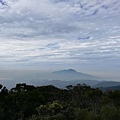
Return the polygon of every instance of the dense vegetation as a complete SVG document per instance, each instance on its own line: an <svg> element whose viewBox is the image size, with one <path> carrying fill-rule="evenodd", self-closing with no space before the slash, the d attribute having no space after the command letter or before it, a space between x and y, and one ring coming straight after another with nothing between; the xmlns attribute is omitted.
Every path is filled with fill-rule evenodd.
<svg viewBox="0 0 120 120"><path fill-rule="evenodd" d="M65 88L67 89L60 89L56 87L51 85L38 87L35 87L31 85L27 85L24 83L22 84L17 84L16 87L11 89L12 90L7 90L7 88L0 85L0 120L120 120L120 92L119 90L103 92L100 89L96 88L97 89L89 87L91 86L82 85L78 84L79 85L75 86L70 85Z"/></svg>

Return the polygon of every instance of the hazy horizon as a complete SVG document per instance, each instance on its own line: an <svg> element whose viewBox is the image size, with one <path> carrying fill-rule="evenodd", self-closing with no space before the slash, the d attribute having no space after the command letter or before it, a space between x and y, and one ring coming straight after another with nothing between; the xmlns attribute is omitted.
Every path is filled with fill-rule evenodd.
<svg viewBox="0 0 120 120"><path fill-rule="evenodd" d="M64 70L72 69L74 68L58 69L47 70L33 69L24 69L26 68L22 69L20 68L18 69L4 69L0 70L0 81L3 80L1 81L6 80L22 80L20 81L24 82L24 79L29 81L30 80L34 80L34 78L38 80L43 80L41 79L46 80L44 79L48 80L49 78L49 76L46 76L54 72ZM118 77L116 73L116 76L114 76L109 73L107 74L103 72L102 74L101 72L99 73L100 72L86 71L87 72L83 71L85 70L81 71L74 69L75 70L78 72L83 73L94 76L100 78L97 80L102 80L115 81L119 81L120 83L119 75ZM58 80L60 80L59 77Z"/></svg>

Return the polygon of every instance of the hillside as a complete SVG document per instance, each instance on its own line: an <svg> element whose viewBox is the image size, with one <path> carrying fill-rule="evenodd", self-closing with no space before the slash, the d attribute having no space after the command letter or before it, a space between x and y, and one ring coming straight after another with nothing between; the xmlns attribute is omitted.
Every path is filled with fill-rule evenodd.
<svg viewBox="0 0 120 120"><path fill-rule="evenodd" d="M51 85L45 86L38 86L36 87L32 85L28 85L25 83L21 83L23 84L18 84L13 88L9 90L8 91L6 87L0 85L0 119L3 120L120 120L120 101L120 91L116 91L104 92L97 88L91 88L90 86L82 85L79 84L75 86L70 85L65 88L66 89L61 89Z"/></svg>
<svg viewBox="0 0 120 120"><path fill-rule="evenodd" d="M68 81L73 80L77 80L75 79L84 80L94 80L99 79L99 78L92 75L87 74L80 72L75 71L77 70L71 69L67 69L69 70L64 70L56 71L51 74L51 78L53 79L66 80L70 80Z"/></svg>
<svg viewBox="0 0 120 120"><path fill-rule="evenodd" d="M118 86L120 85L120 82L112 81L104 81L100 82L92 87L100 87L98 88L102 87L105 87Z"/></svg>

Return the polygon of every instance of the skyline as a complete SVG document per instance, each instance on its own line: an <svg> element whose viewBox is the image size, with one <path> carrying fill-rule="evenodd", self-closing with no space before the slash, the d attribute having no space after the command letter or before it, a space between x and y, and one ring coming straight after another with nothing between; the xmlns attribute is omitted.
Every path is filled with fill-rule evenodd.
<svg viewBox="0 0 120 120"><path fill-rule="evenodd" d="M85 0L40 0L11 0L13 1L5 0L0 0L0 70L9 69L13 70L18 69L45 70L52 71L56 70L73 68L74 69L81 72L88 73L104 77L108 77L113 78L116 80L120 80L120 16L120 0L95 0L91 1Z"/></svg>

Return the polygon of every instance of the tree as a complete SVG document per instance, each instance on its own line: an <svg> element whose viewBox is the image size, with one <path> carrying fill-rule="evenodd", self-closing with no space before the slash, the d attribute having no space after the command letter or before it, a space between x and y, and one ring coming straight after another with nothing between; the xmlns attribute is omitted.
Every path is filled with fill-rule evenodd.
<svg viewBox="0 0 120 120"><path fill-rule="evenodd" d="M4 86L0 84L0 89Z"/></svg>
<svg viewBox="0 0 120 120"><path fill-rule="evenodd" d="M115 106L104 106L102 109L102 116L103 120L120 120L120 108L116 108Z"/></svg>

